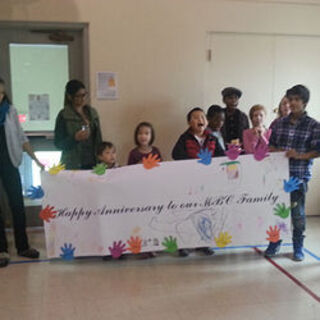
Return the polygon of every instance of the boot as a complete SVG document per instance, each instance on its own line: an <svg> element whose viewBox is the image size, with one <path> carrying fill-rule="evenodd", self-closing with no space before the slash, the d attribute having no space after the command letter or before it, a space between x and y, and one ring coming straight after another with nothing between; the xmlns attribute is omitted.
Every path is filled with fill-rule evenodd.
<svg viewBox="0 0 320 320"><path fill-rule="evenodd" d="M299 262L304 260L304 256L303 247L304 236L299 236L301 237L295 238L293 240L293 250L294 248L293 256L293 260Z"/></svg>

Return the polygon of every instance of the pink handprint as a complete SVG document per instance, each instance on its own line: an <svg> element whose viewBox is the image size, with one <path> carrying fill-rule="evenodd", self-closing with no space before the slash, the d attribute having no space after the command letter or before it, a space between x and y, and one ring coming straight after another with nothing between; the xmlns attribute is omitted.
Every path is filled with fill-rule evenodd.
<svg viewBox="0 0 320 320"><path fill-rule="evenodd" d="M268 153L268 150L269 152L267 143L260 141L259 142L254 151L254 157L257 161L261 161L270 155Z"/></svg>
<svg viewBox="0 0 320 320"><path fill-rule="evenodd" d="M241 147L238 145L232 144L228 144L228 149L229 150L225 151L225 155L231 160L236 160L238 158L242 151Z"/></svg>
<svg viewBox="0 0 320 320"><path fill-rule="evenodd" d="M123 244L121 240L118 242L113 242L113 247L109 247L109 252L110 250L111 256L115 259L119 259L121 256L126 250L125 246L126 246L124 242Z"/></svg>

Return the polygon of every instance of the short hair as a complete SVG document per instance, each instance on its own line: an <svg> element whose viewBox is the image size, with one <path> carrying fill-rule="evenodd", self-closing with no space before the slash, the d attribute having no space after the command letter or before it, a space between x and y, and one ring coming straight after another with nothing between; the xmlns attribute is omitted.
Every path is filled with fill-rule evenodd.
<svg viewBox="0 0 320 320"><path fill-rule="evenodd" d="M258 111L262 111L266 114L265 115L267 114L267 110L266 109L263 105L258 104L253 106L252 106L249 112L250 119L252 119L255 112Z"/></svg>
<svg viewBox="0 0 320 320"><path fill-rule="evenodd" d="M214 105L210 106L207 112L207 116L208 120L209 118L213 118L216 114L224 113L224 111L222 107L218 105Z"/></svg>
<svg viewBox="0 0 320 320"><path fill-rule="evenodd" d="M303 85L299 84L300 85L296 85L291 88L287 90L286 95L287 99L288 98L291 96L299 96L299 97L306 105L309 101L310 97L310 92L308 88Z"/></svg>
<svg viewBox="0 0 320 320"><path fill-rule="evenodd" d="M149 145L152 145L155 139L155 132L153 127L151 123L147 122L143 122L139 123L135 130L134 136L134 140L136 145L139 146L138 135L139 130L143 127L147 127L150 128L151 132L151 139L149 143Z"/></svg>
<svg viewBox="0 0 320 320"><path fill-rule="evenodd" d="M108 149L115 148L114 144L110 142L106 141L104 141L100 143L97 148L97 155L100 156L101 156L104 151L104 150Z"/></svg>
<svg viewBox="0 0 320 320"><path fill-rule="evenodd" d="M203 109L202 109L198 107L197 107L195 108L194 108L190 111L188 112L187 117L187 121L189 122L191 120L192 114L193 113L197 111L200 111L204 113L205 114Z"/></svg>

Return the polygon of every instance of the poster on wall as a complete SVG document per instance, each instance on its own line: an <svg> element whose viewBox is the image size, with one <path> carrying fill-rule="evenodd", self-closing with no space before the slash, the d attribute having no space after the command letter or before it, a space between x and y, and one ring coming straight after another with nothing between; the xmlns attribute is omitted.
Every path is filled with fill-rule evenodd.
<svg viewBox="0 0 320 320"><path fill-rule="evenodd" d="M119 98L118 91L118 78L117 73L113 72L97 72L97 99L107 99L114 100Z"/></svg>
<svg viewBox="0 0 320 320"><path fill-rule="evenodd" d="M46 172L42 173L42 184L45 194L40 217L44 220L47 252L48 258L59 258L66 250L76 256L97 256L127 254L151 251L161 251L172 252L184 248L209 247L222 247L265 244L290 239L290 193L285 191L284 182L289 180L288 160L283 153L275 153L260 161L256 161L252 155L239 156L235 161L225 157L212 159L211 163L205 165L198 160L190 160L158 163L153 166L142 164L113 169L86 171L71 171L57 170L50 173Z"/></svg>
<svg viewBox="0 0 320 320"><path fill-rule="evenodd" d="M49 121L50 119L49 94L29 94L28 98L29 102L29 120L32 121Z"/></svg>

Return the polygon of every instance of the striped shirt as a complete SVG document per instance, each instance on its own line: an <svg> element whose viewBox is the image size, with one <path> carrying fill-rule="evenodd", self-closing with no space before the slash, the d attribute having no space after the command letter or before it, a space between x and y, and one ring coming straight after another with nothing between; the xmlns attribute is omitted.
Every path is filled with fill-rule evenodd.
<svg viewBox="0 0 320 320"><path fill-rule="evenodd" d="M293 125L290 121L290 115L281 119L274 125L269 143L273 147L287 150L294 149L299 153L306 153L312 151L320 152L320 123L308 116L306 111L301 118ZM291 177L295 177L308 182L311 178L311 168L314 160L304 160L290 159L289 164Z"/></svg>

